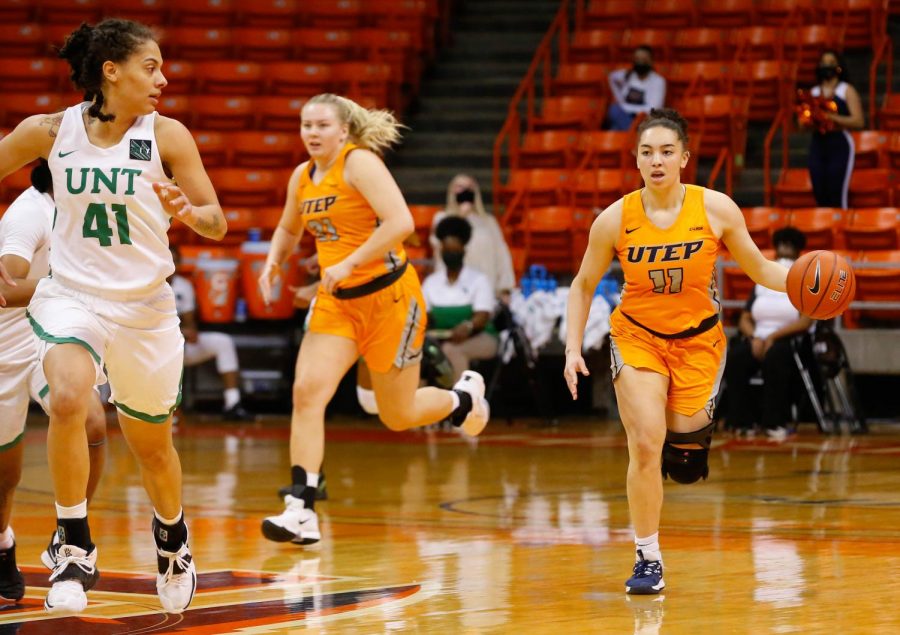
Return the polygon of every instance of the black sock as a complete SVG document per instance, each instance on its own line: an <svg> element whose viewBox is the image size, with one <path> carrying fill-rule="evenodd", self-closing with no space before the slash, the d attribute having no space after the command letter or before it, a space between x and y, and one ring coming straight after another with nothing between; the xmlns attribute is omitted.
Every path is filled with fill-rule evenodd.
<svg viewBox="0 0 900 635"><path fill-rule="evenodd" d="M292 484L291 495L296 498L303 500L305 508L310 509L314 509L315 497L315 488L307 486L307 473L305 469L298 465L294 465L291 469Z"/></svg>
<svg viewBox="0 0 900 635"><path fill-rule="evenodd" d="M459 390L452 390L459 396L459 405L451 414L451 422L454 426L458 427L462 425L473 406L472 398L469 393Z"/></svg>
<svg viewBox="0 0 900 635"><path fill-rule="evenodd" d="M156 543L159 548L169 552L177 552L187 541L187 529L182 512L176 522L172 525L166 524L159 520L155 514L152 523L153 532Z"/></svg>
<svg viewBox="0 0 900 635"><path fill-rule="evenodd" d="M77 518L57 519L57 532L60 543L72 545L90 551L93 545L91 541L90 532L86 516L83 518Z"/></svg>

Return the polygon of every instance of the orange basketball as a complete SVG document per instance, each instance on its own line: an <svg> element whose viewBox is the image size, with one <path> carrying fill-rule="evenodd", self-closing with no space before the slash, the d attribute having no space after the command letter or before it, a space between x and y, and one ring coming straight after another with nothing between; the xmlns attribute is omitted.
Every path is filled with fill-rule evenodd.
<svg viewBox="0 0 900 635"><path fill-rule="evenodd" d="M830 319L844 312L854 297L856 289L855 274L845 258L833 252L824 250L817 250L805 254L796 260L790 268L787 278L787 293L792 304L802 314L817 320Z"/></svg>

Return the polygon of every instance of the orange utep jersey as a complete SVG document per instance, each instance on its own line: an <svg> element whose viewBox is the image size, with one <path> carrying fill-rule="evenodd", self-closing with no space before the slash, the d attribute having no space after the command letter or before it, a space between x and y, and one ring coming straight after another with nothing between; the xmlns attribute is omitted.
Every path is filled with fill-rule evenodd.
<svg viewBox="0 0 900 635"><path fill-rule="evenodd" d="M720 242L710 228L703 202L704 187L685 185L686 191L682 208L674 224L666 229L660 229L651 222L644 211L640 189L624 196L621 226L615 249L624 272L625 283L619 309L642 326L662 334L676 334L698 326L703 320L719 313L720 305L715 279L715 264Z"/></svg>
<svg viewBox="0 0 900 635"><path fill-rule="evenodd" d="M315 236L320 268L324 269L341 262L366 241L378 225L379 219L365 198L355 189L344 181L343 175L347 155L359 146L347 143L320 183L316 184L311 180L316 164L311 160L301 175L297 192L299 213L304 227ZM396 270L408 259L402 245L398 243L389 253L380 258L356 267L350 276L340 283L341 288L355 287Z"/></svg>

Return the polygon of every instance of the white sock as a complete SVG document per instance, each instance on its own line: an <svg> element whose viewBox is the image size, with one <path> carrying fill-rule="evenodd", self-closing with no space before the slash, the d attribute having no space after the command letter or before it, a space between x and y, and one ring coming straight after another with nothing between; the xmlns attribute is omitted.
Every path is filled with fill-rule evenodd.
<svg viewBox="0 0 900 635"><path fill-rule="evenodd" d="M69 507L62 506L57 503L56 504L57 519L77 519L86 518L87 514L87 501L86 499L75 506Z"/></svg>
<svg viewBox="0 0 900 635"><path fill-rule="evenodd" d="M2 532L0 532L0 550L10 549L14 544L14 535L11 526L7 526L7 528Z"/></svg>
<svg viewBox="0 0 900 635"><path fill-rule="evenodd" d="M306 486L314 489L318 487L319 481L319 473L313 473L307 472L307 481Z"/></svg>
<svg viewBox="0 0 900 635"><path fill-rule="evenodd" d="M455 391L451 390L450 393L452 400L452 407L451 412L455 412L460 405L460 400L459 395Z"/></svg>
<svg viewBox="0 0 900 635"><path fill-rule="evenodd" d="M168 519L161 516L158 511L154 510L154 514L157 519L163 524L168 526L172 526L177 524L183 513L183 508L180 508L178 514L172 519Z"/></svg>
<svg viewBox="0 0 900 635"><path fill-rule="evenodd" d="M239 404L241 400L240 391L238 388L229 388L224 390L224 409L228 410Z"/></svg>
<svg viewBox="0 0 900 635"><path fill-rule="evenodd" d="M662 561L661 553L658 538L659 534L656 532L650 536L643 538L638 538L635 534L635 539L636 551L640 550L645 560L658 561Z"/></svg>
<svg viewBox="0 0 900 635"><path fill-rule="evenodd" d="M357 385L356 389L358 402L362 408L367 414L374 415L378 415L378 408L374 390L366 389Z"/></svg>

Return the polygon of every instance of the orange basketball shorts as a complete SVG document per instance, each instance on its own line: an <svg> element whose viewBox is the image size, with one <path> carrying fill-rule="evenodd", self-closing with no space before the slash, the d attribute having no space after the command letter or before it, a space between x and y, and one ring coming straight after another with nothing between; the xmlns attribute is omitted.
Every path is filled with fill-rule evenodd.
<svg viewBox="0 0 900 635"><path fill-rule="evenodd" d="M690 416L702 409L712 416L725 365L726 340L721 321L705 332L694 336L678 339L665 339L654 335L630 321L616 309L610 319L610 340L613 381L624 365L640 369L647 369L667 376L669 380L667 408L683 415Z"/></svg>
<svg viewBox="0 0 900 635"><path fill-rule="evenodd" d="M373 372L386 373L394 366L401 369L420 362L427 320L425 303L417 273L412 267L408 267L405 273L395 282L389 286L366 296L350 299L339 299L319 288L307 332L341 336L354 340L357 344L359 352Z"/></svg>

